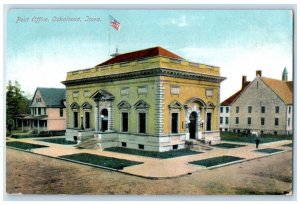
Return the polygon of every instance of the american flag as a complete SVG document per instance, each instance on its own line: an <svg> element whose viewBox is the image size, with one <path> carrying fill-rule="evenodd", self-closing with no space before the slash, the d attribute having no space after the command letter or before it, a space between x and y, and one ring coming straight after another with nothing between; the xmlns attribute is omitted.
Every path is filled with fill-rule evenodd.
<svg viewBox="0 0 300 205"><path fill-rule="evenodd" d="M113 28L117 30L120 30L120 24L115 18L110 15L109 18L110 16L110 23Z"/></svg>

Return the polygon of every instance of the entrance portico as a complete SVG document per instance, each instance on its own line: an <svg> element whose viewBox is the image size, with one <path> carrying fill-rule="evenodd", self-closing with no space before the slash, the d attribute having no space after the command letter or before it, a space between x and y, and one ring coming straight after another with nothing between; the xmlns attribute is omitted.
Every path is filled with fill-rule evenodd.
<svg viewBox="0 0 300 205"><path fill-rule="evenodd" d="M202 121L203 119L201 114L203 110L206 110L206 103L202 100L199 98L192 98L185 104L186 112L185 116L186 132L186 139L198 139L196 140L204 139L204 137L202 135L202 131L203 126Z"/></svg>
<svg viewBox="0 0 300 205"><path fill-rule="evenodd" d="M95 115L94 113L95 119L95 131L98 132L112 132L114 127L113 120L113 104L114 96L110 93L104 90L99 90L90 97L94 99L95 103Z"/></svg>

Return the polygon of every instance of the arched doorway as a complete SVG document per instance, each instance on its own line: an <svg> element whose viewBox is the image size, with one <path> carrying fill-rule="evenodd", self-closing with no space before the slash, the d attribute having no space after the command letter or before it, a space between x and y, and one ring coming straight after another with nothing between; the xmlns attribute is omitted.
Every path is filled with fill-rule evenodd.
<svg viewBox="0 0 300 205"><path fill-rule="evenodd" d="M104 132L107 130L108 130L108 110L106 109L102 109L101 112L100 116L101 118L101 131Z"/></svg>
<svg viewBox="0 0 300 205"><path fill-rule="evenodd" d="M197 122L197 114L194 110L190 115L189 118L190 124L189 122L189 127L190 139L196 139Z"/></svg>

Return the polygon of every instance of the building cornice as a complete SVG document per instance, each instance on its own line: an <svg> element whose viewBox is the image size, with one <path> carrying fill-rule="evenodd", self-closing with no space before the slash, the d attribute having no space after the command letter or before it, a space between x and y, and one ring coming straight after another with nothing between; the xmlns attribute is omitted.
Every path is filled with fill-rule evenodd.
<svg viewBox="0 0 300 205"><path fill-rule="evenodd" d="M159 76L164 76L180 78L186 79L197 80L220 83L227 78L224 77L211 75L182 71L167 68L163 68L160 67L156 68L145 70L116 74L101 76L99 76L84 78L70 80L62 81L63 84L67 86L72 85L89 84L101 82L110 82L114 81L125 80L141 78Z"/></svg>

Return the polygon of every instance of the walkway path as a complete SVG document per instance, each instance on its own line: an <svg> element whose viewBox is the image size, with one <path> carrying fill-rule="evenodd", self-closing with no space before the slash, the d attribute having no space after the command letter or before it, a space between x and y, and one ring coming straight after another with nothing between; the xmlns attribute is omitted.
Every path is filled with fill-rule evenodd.
<svg viewBox="0 0 300 205"><path fill-rule="evenodd" d="M212 150L205 151L205 153L166 159L161 159L118 153L98 150L78 149L73 147L73 145L63 145L38 141L35 139L18 139L18 141L50 146L46 148L33 149L31 152L51 157L55 157L80 153L88 153L96 155L105 156L142 162L144 164L126 167L119 172L145 177L154 178L163 178L176 177L202 170L208 168L190 164L188 162L204 159L226 155L244 158L244 161L269 156L270 154L263 153L255 151L255 144L251 144L245 143L243 147L228 149L214 147ZM259 149L268 148L274 148L283 150L283 152L290 151L292 147L282 146L293 142L290 140L284 140L260 145ZM235 142L229 142L233 144ZM225 164L221 166L228 165Z"/></svg>

